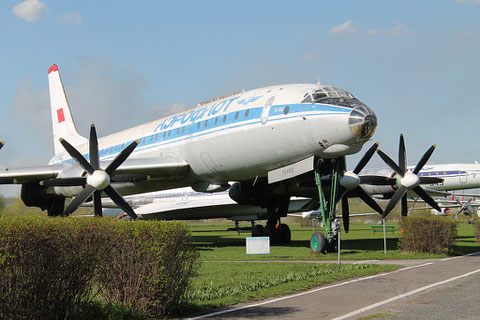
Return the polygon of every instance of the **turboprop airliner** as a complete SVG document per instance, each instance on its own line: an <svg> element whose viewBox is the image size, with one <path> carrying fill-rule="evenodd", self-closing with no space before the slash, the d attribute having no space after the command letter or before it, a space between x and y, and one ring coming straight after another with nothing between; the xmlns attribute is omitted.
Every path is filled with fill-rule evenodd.
<svg viewBox="0 0 480 320"><path fill-rule="evenodd" d="M28 168L9 168L0 172L1 181L22 184L21 197L25 204L47 210L49 216L68 215L89 199L93 199L94 213L101 216L102 208L101 196L108 196L132 218L138 216L122 196L189 186L200 192L217 192L227 190L235 202L267 208L267 224L264 231L276 242L286 242L290 237L289 227L280 223L280 218L287 215L291 196L303 196L317 199L326 215L327 225L335 219L335 205L346 191L340 189L348 181L348 190L362 189L355 185L357 176L376 149L376 145L372 146L353 172L345 172L344 156L358 152L373 135L377 125L377 119L373 111L347 91L336 87L317 84L288 84L237 92L201 103L193 109L156 120L98 139L95 126L91 126L89 139L78 135L57 66L53 65L48 71L53 131L54 155L48 165ZM322 250L326 248L326 243L335 243L333 230L328 229L327 237L316 235ZM361 191L356 191L377 211L381 211L375 201ZM65 198L73 199L65 209ZM237 181L230 188L228 181Z"/></svg>

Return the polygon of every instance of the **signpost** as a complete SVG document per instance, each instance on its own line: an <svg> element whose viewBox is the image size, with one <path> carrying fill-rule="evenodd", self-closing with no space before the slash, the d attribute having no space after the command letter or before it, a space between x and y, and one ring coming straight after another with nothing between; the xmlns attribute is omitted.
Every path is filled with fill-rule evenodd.
<svg viewBox="0 0 480 320"><path fill-rule="evenodd" d="M270 254L270 238L268 237L247 237L246 240L246 253L247 255L252 254Z"/></svg>

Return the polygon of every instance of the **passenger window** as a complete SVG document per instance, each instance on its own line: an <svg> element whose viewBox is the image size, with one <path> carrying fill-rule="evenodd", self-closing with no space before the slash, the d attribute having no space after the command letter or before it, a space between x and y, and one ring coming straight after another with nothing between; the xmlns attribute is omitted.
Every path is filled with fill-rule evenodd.
<svg viewBox="0 0 480 320"><path fill-rule="evenodd" d="M169 136L167 137L170 137L171 131L172 130L169 130L167 135Z"/></svg>
<svg viewBox="0 0 480 320"><path fill-rule="evenodd" d="M217 125L218 121L218 117L216 117L215 120L214 124Z"/></svg>
<svg viewBox="0 0 480 320"><path fill-rule="evenodd" d="M244 114L245 118L247 118L249 114L249 110L248 108L245 112L245 116Z"/></svg>
<svg viewBox="0 0 480 320"><path fill-rule="evenodd" d="M197 125L197 130L201 129L200 128L200 121Z"/></svg>
<svg viewBox="0 0 480 320"><path fill-rule="evenodd" d="M239 112L236 112L235 116L235 120L237 120L239 116Z"/></svg>
<svg viewBox="0 0 480 320"><path fill-rule="evenodd" d="M165 140L166 134L166 132L163 133L163 137Z"/></svg>
<svg viewBox="0 0 480 320"><path fill-rule="evenodd" d="M208 123L208 120L205 120L204 127L207 127Z"/></svg>
<svg viewBox="0 0 480 320"><path fill-rule="evenodd" d="M225 123L227 119L227 115L224 115L223 119L223 123Z"/></svg>
<svg viewBox="0 0 480 320"><path fill-rule="evenodd" d="M284 115L287 115L289 112L289 108L290 110L289 106L286 106L283 111Z"/></svg>
<svg viewBox="0 0 480 320"><path fill-rule="evenodd" d="M182 133L186 132L185 131L185 127L182 127Z"/></svg>

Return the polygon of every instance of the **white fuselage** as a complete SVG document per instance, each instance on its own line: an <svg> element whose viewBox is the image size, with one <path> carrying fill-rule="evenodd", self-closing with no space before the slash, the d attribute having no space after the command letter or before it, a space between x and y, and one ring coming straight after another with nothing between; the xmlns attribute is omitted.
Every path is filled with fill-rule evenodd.
<svg viewBox="0 0 480 320"><path fill-rule="evenodd" d="M244 180L267 175L268 171L299 161L313 155L323 158L333 158L358 152L371 135L366 137L354 131L350 120L353 108L321 103L302 103L305 95L325 86L309 84L294 84L290 85L268 87L233 95L200 105L188 111L160 119L99 139L100 161L111 160L132 141L139 140L139 145L128 159L151 159L171 157L186 160L191 170L189 177L167 183L153 177L151 181L118 185L122 194L129 194L185 186L197 181L208 181L215 182ZM50 163L75 162L66 152L53 157ZM76 195L75 188L56 188L57 193ZM88 143L76 147L88 160Z"/></svg>

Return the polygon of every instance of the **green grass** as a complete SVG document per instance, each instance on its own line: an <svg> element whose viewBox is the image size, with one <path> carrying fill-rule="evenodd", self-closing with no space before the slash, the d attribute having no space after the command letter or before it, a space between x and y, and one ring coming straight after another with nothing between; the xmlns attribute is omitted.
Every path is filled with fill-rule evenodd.
<svg viewBox="0 0 480 320"><path fill-rule="evenodd" d="M232 223L190 223L194 242L200 252L202 261L237 261L260 260L337 260L337 253L321 254L310 254L309 241L312 234L312 228L300 227L299 223L289 223L292 232L292 243L288 245L271 246L270 255L246 255L245 238L250 236L250 232L237 233L226 229L232 227ZM395 233L387 232L387 255L384 255L383 244L383 233L379 232L373 233L371 225L360 222L351 223L350 233L341 232L341 249L342 259L367 260L401 259L441 258L447 255L422 254L418 253L405 253L399 250L397 246L399 234L398 223L390 221L386 224L395 226ZM460 255L473 252L480 251L480 245L475 241L473 225L460 221L457 239L454 249L454 255ZM316 228L316 232L325 230ZM246 223L240 226L249 226Z"/></svg>
<svg viewBox="0 0 480 320"><path fill-rule="evenodd" d="M203 262L199 271L199 275L194 281L193 289L189 293L188 299L189 304L185 310L188 314L205 312L241 302L255 300L292 293L344 279L369 275L381 272L395 270L399 266L367 264L344 265L330 264L269 262Z"/></svg>

